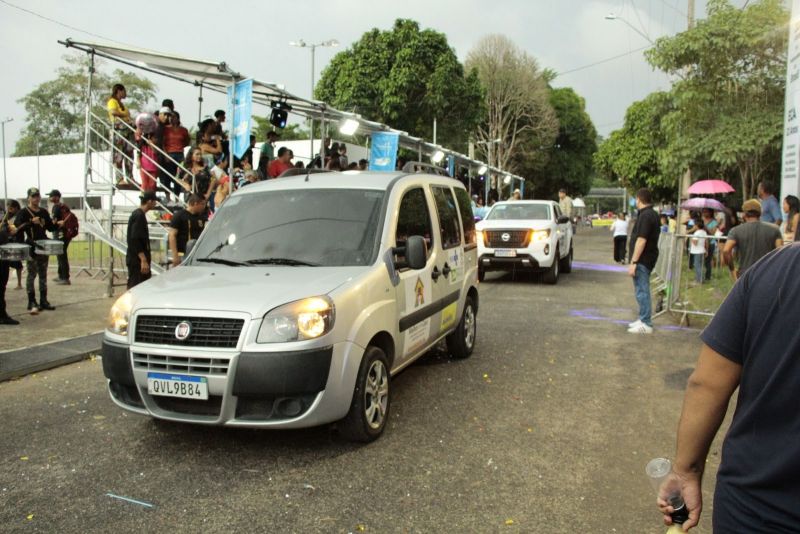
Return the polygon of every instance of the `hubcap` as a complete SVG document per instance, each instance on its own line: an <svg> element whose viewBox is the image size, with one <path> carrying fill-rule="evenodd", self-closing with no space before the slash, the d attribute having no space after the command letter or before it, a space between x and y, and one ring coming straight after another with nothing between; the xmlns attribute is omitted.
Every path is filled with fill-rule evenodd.
<svg viewBox="0 0 800 534"><path fill-rule="evenodd" d="M471 305L467 305L464 315L465 344L468 349L472 349L475 338L476 322L474 311Z"/></svg>
<svg viewBox="0 0 800 534"><path fill-rule="evenodd" d="M364 392L364 401L366 421L372 429L379 429L383 424L385 419L388 406L389 385L388 380L388 374L382 361L376 360L371 365L367 374Z"/></svg>

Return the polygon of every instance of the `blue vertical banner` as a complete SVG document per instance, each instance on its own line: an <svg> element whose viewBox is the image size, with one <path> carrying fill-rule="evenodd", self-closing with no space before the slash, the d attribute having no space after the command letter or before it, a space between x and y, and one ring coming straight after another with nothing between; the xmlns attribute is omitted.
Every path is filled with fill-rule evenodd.
<svg viewBox="0 0 800 534"><path fill-rule="evenodd" d="M451 155L448 155L447 158L448 169L448 173L450 177L455 178L455 156Z"/></svg>
<svg viewBox="0 0 800 534"><path fill-rule="evenodd" d="M235 102L234 99L234 86L232 85L227 87L228 105L227 118L232 119L231 133L230 138L232 143L231 151L237 158L241 158L242 156L249 147L252 121L252 90L253 84L252 79L247 79L235 84Z"/></svg>
<svg viewBox="0 0 800 534"><path fill-rule="evenodd" d="M395 171L396 167L397 155L399 143L399 134L390 132L376 132L371 135L371 143L369 165L369 170L384 171Z"/></svg>

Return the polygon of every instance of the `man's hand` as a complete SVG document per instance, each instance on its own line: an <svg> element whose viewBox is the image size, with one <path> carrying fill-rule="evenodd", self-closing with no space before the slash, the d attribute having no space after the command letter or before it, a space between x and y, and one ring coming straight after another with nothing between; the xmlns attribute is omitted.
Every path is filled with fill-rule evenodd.
<svg viewBox="0 0 800 534"><path fill-rule="evenodd" d="M633 277L635 276L637 264L632 263L628 265L628 272L629 276Z"/></svg>
<svg viewBox="0 0 800 534"><path fill-rule="evenodd" d="M146 274L150 273L150 265L148 261L144 260L142 260L140 266L140 270L141 274Z"/></svg>
<svg viewBox="0 0 800 534"><path fill-rule="evenodd" d="M657 505L659 509L664 515L664 524L668 526L673 524L670 514L676 510L667 502L666 488L672 486L676 486L680 488L681 497L683 498L689 518L682 526L683 530L686 531L698 525L702 509L702 502L701 481L699 475L695 474L690 474L682 475L675 473L671 473L668 478L662 486L662 492L657 499Z"/></svg>
<svg viewBox="0 0 800 534"><path fill-rule="evenodd" d="M33 217L31 220L32 223L37 225L41 225L42 223L42 221L40 217Z"/></svg>
<svg viewBox="0 0 800 534"><path fill-rule="evenodd" d="M61 220L56 222L57 226L64 228L63 227L66 221Z"/></svg>

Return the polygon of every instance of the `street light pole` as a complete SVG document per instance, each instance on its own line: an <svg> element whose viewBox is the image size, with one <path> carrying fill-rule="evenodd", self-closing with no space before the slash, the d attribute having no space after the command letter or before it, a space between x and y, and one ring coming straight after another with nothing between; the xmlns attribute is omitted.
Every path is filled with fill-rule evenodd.
<svg viewBox="0 0 800 534"><path fill-rule="evenodd" d="M12 116L0 121L0 128L2 131L2 146L3 168L4 194L4 212L7 212L8 197L7 186L6 161L5 138L5 123L14 121L13 120Z"/></svg>
<svg viewBox="0 0 800 534"><path fill-rule="evenodd" d="M319 43L306 43L302 38L298 41L290 41L288 45L303 48L309 48L311 53L311 74L310 78L311 82L310 93L310 100L314 100L315 72L315 51L317 47L335 47L339 46L338 40L334 39L323 41ZM310 118L310 159L309 164L314 158L314 148L313 144L314 138L314 119ZM321 146L320 150L321 156L321 162L324 166L324 155L323 153L324 147ZM321 138L323 137L321 131Z"/></svg>
<svg viewBox="0 0 800 534"><path fill-rule="evenodd" d="M645 39L651 44L654 44L654 41L646 34L637 28L625 19L622 17L612 12L605 16L605 20L618 20L622 22L641 36Z"/></svg>

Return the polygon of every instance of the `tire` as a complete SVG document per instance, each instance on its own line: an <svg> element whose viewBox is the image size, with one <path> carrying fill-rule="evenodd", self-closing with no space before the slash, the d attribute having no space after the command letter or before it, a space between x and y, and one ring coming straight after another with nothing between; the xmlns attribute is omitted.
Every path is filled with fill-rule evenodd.
<svg viewBox="0 0 800 534"><path fill-rule="evenodd" d="M339 422L338 429L341 436L350 441L367 443L376 440L383 432L389 417L390 396L388 359L382 350L376 347L368 347L364 354L359 369L350 408L347 415Z"/></svg>
<svg viewBox="0 0 800 534"><path fill-rule="evenodd" d="M450 354L453 358L460 359L466 359L473 353L475 343L477 328L476 311L474 302L472 296L467 296L462 317L454 332L446 337L446 343Z"/></svg>
<svg viewBox="0 0 800 534"><path fill-rule="evenodd" d="M572 272L573 250L571 243L568 255L564 258L561 261L560 269L561 273L567 274Z"/></svg>
<svg viewBox="0 0 800 534"><path fill-rule="evenodd" d="M553 262L551 266L545 273L543 277L543 281L548 284L553 285L557 284L560 270L559 267L560 263L559 256L559 251L560 250L556 249L554 258Z"/></svg>

